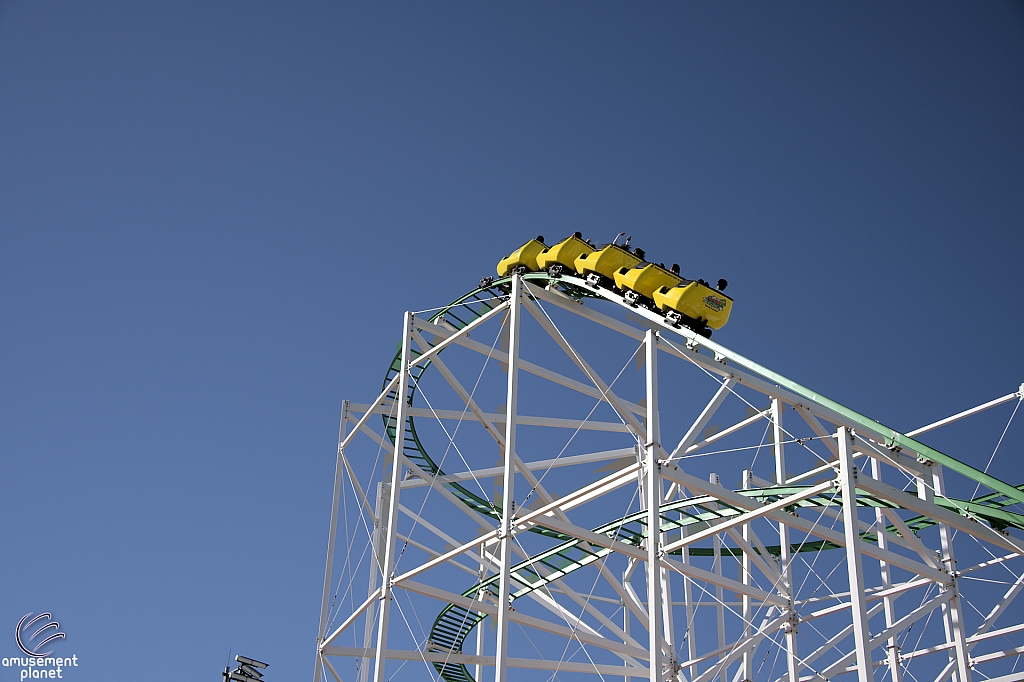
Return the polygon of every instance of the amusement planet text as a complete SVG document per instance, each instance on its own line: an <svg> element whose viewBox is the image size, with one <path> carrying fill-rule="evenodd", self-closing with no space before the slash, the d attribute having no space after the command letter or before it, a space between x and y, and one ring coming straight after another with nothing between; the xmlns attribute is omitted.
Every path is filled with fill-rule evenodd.
<svg viewBox="0 0 1024 682"><path fill-rule="evenodd" d="M79 666L77 654L67 658L55 657L13 657L0 659L0 664L4 667L21 667L20 680L35 679L63 679L63 668Z"/></svg>

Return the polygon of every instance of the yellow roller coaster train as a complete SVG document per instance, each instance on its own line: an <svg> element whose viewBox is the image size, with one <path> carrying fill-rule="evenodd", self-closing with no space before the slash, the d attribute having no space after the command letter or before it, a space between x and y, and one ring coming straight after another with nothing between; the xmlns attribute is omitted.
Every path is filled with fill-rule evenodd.
<svg viewBox="0 0 1024 682"><path fill-rule="evenodd" d="M662 313L673 326L685 326L709 338L713 330L721 329L728 321L733 301L724 291L729 282L720 278L715 289L703 279L692 280L681 277L678 263L667 268L664 264L647 262L644 250L630 247L631 236L619 245L618 240L626 234L621 232L611 243L598 246L583 238L579 231L570 236L550 247L545 244L543 235L528 241L498 263L497 274L501 278L534 272L546 272L551 278L580 277L587 287L610 289L622 295L629 304ZM490 285L494 280L488 277L481 281L481 286Z"/></svg>

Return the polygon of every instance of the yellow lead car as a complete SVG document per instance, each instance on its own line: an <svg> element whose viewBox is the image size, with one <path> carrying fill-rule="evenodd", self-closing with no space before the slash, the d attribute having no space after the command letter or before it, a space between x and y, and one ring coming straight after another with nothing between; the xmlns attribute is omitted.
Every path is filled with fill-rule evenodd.
<svg viewBox="0 0 1024 682"><path fill-rule="evenodd" d="M719 329L727 323L732 307L732 299L720 290L725 288L726 280L720 280L719 289L712 289L703 281L690 281L675 287L662 287L654 292L653 298L658 308L665 312L667 320L673 324L683 324L692 328L699 333L710 336L709 329Z"/></svg>

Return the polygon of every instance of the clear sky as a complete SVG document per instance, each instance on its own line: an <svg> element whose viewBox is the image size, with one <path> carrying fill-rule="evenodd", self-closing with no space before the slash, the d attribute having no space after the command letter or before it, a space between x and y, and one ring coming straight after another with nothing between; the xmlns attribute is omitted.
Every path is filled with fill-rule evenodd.
<svg viewBox="0 0 1024 682"><path fill-rule="evenodd" d="M25 612L51 611L69 635L61 650L81 658L80 679L127 679L159 664L175 679L214 680L231 650L269 661L268 681L311 678L341 399L372 400L399 338L402 311L440 306L471 288L510 250L538 232L554 240L579 229L600 242L627 230L653 259L679 263L694 276L729 279L736 310L715 340L894 427L909 429L1015 390L1023 380L1024 6L1020 3L601 3L495 3L33 2L2 0L0 9L0 656L16 655L13 627ZM973 465L983 466L1009 416L1009 407L960 432ZM1024 482L1021 428L1011 429L992 471L1013 484ZM16 679L16 670L0 667L0 682Z"/></svg>

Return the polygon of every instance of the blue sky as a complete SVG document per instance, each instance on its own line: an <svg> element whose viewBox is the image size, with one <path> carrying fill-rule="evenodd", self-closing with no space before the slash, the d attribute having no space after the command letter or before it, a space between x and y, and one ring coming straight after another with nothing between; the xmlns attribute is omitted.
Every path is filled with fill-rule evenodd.
<svg viewBox="0 0 1024 682"><path fill-rule="evenodd" d="M402 311L441 306L473 286L503 256L535 233L557 238L579 229L601 242L625 230L652 256L707 279L729 278L736 311L715 340L894 427L909 429L1014 390L1024 380L1021 247L1024 183L1024 6L1020 2L864 4L556 3L493 4L43 3L0 1L0 359L0 633L27 612L52 611L69 635L62 647L82 659L82 679L119 679L162 660L181 679L214 679L231 650L271 661L268 680L311 676L340 401L374 398L400 333ZM986 418L950 441L977 447L982 467L1009 415L1008 409ZM1011 429L992 471L1015 484L1024 479L1016 460L1024 437ZM16 645L0 636L0 655L14 655Z"/></svg>

